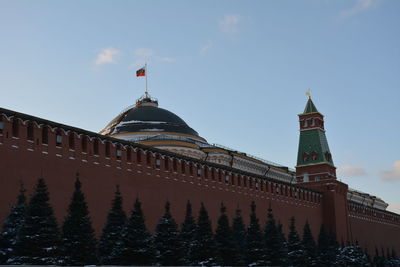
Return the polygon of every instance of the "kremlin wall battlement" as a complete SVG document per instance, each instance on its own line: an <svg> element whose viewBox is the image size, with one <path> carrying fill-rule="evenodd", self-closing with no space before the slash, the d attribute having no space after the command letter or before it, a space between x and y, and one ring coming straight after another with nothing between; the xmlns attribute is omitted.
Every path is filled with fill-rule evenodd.
<svg viewBox="0 0 400 267"><path fill-rule="evenodd" d="M182 223L186 201L191 200L195 214L203 201L215 227L221 201L227 206L228 215L232 218L237 207L242 209L243 218L248 222L251 200L256 202L258 215L262 224L266 221L266 210L271 205L274 215L284 226L287 232L290 217L295 215L298 231L302 232L302 227L307 220L316 239L321 224L330 226L337 234L339 241L357 242L371 253L377 247L393 249L400 255L400 215L380 209L363 205L347 199L348 189L347 185L334 179L303 181L297 184L285 182L226 166L103 135L0 108L0 223L4 220L15 201L21 181L31 194L38 177L43 177L48 185L51 203L61 224L72 194L76 173L80 175L94 227L99 234L105 222L115 190L115 186L119 184L124 200L124 210L130 212L135 198L139 197L142 202L147 225L152 231L163 212L165 201L171 201L173 215L178 223Z"/></svg>

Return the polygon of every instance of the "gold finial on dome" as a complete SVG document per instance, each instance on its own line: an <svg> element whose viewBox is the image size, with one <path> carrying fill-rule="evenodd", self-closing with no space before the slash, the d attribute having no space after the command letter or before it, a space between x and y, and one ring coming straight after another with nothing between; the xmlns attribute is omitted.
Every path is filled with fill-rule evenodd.
<svg viewBox="0 0 400 267"><path fill-rule="evenodd" d="M305 93L309 98L310 99L311 99L311 95L310 88L308 88L308 89Z"/></svg>

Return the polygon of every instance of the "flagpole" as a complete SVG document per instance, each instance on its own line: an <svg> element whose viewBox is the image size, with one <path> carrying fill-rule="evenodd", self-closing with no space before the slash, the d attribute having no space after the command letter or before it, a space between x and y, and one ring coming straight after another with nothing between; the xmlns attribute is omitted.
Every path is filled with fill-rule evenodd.
<svg viewBox="0 0 400 267"><path fill-rule="evenodd" d="M146 90L145 93L147 97L148 95L148 83L147 78L148 74L147 67L147 61L145 64L145 72L146 86Z"/></svg>

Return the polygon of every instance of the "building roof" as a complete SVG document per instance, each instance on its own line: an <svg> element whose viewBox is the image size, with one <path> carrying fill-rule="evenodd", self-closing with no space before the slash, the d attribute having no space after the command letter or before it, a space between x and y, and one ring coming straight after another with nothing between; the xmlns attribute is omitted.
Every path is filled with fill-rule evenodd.
<svg viewBox="0 0 400 267"><path fill-rule="evenodd" d="M306 114L318 112L318 111L311 98L310 96L308 100L305 108L303 114Z"/></svg>
<svg viewBox="0 0 400 267"><path fill-rule="evenodd" d="M165 109L158 107L158 101L150 98L147 94L138 101L135 106L129 108L120 114L107 125L100 133L106 135L112 135L124 133L157 132L162 132L186 134L198 137L199 136L197 132L186 124L179 116Z"/></svg>

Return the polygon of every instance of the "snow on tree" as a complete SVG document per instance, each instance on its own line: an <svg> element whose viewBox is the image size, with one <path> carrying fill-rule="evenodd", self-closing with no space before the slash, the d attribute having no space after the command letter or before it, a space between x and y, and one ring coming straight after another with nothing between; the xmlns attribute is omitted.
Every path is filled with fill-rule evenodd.
<svg viewBox="0 0 400 267"><path fill-rule="evenodd" d="M11 210L8 216L5 220L3 224L3 230L0 234L0 264L5 264L10 256L13 254L14 248L16 241L18 232L21 225L22 225L26 208L26 203L25 190L21 182L19 194L17 198L17 204L11 208Z"/></svg>
<svg viewBox="0 0 400 267"><path fill-rule="evenodd" d="M168 201L165 205L165 212L163 216L159 221L157 225L155 234L154 239L155 246L157 250L157 263L162 266L177 266L184 265L184 256L182 248L182 241L180 237L180 233L178 232L177 225L175 221L172 217L170 210L170 204Z"/></svg>
<svg viewBox="0 0 400 267"><path fill-rule="evenodd" d="M155 261L155 250L153 240L145 224L145 220L139 199L136 199L131 215L122 231L121 238L118 242L112 254L112 261L117 265L152 265Z"/></svg>
<svg viewBox="0 0 400 267"><path fill-rule="evenodd" d="M265 242L265 261L267 265L278 266L287 266L287 251L284 236L282 231L276 223L272 213L271 207L269 207L267 216L267 220L264 233L266 234L264 238Z"/></svg>
<svg viewBox="0 0 400 267"><path fill-rule="evenodd" d="M127 219L126 213L124 211L122 206L123 200L118 186L117 185L111 209L108 214L106 223L103 229L101 237L99 242L98 251L99 259L102 264L112 264L112 253L115 247L121 236L121 233Z"/></svg>
<svg viewBox="0 0 400 267"><path fill-rule="evenodd" d="M367 256L358 245L352 246L354 245L349 245L339 249L339 253L337 256L336 263L334 263L329 266L334 266L333 264L336 266L353 267L366 267L371 266L370 264Z"/></svg>
<svg viewBox="0 0 400 267"><path fill-rule="evenodd" d="M237 244L234 239L232 230L229 224L229 220L226 214L226 207L221 203L220 211L221 213L218 219L218 224L216 230L215 238L217 242L217 246L220 259L220 264L224 266L237 266L239 262L239 256L238 258L239 250Z"/></svg>
<svg viewBox="0 0 400 267"><path fill-rule="evenodd" d="M195 238L195 234L197 226L194 218L192 214L192 206L189 200L186 205L186 209L185 216L184 220L181 226L181 230L180 234L183 245L183 251L185 256L183 260L187 263L185 264L191 264L189 263L193 262L192 256L193 246Z"/></svg>
<svg viewBox="0 0 400 267"><path fill-rule="evenodd" d="M237 256L237 265L240 266L245 264L245 258L244 253L245 249L246 229L246 227L243 221L243 219L241 215L241 211L238 207L235 212L235 217L233 218L232 227L233 237L235 244L238 249Z"/></svg>
<svg viewBox="0 0 400 267"><path fill-rule="evenodd" d="M304 249L304 260L305 264L302 266L316 266L316 245L313 237L311 231L308 221L306 221L303 230L302 245Z"/></svg>
<svg viewBox="0 0 400 267"><path fill-rule="evenodd" d="M64 253L64 263L70 265L90 265L95 264L99 261L96 256L96 248L97 242L94 235L94 230L93 230L85 197L81 189L81 183L79 179L79 174L77 174L76 180L74 185L75 189L62 227L62 237Z"/></svg>
<svg viewBox="0 0 400 267"><path fill-rule="evenodd" d="M288 238L287 246L288 250L288 258L290 263L294 266L304 266L305 262L304 261L304 249L299 235L296 229L295 218L296 217L291 217L290 222Z"/></svg>
<svg viewBox="0 0 400 267"><path fill-rule="evenodd" d="M51 265L60 263L59 259L60 253L60 248L61 240L59 231L56 220L53 213L53 210L49 203L49 195L47 187L43 178L39 178L35 190L32 196L27 207L23 222L18 232L17 239L15 245L15 250L14 254L6 263L11 264L42 265Z"/></svg>
<svg viewBox="0 0 400 267"><path fill-rule="evenodd" d="M209 218L208 213L203 203L201 205L197 222L197 225L195 233L195 237L191 253L192 255L192 264L195 265L209 266L216 265L217 262L219 262L218 255L217 247L212 230L211 222Z"/></svg>
<svg viewBox="0 0 400 267"><path fill-rule="evenodd" d="M245 251L246 263L249 265L256 266L265 265L264 261L265 247L264 241L263 234L260 228L259 221L256 214L256 205L254 201L252 201L251 206L250 222L247 231L245 245Z"/></svg>

